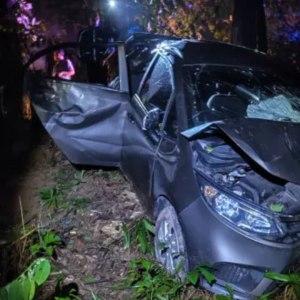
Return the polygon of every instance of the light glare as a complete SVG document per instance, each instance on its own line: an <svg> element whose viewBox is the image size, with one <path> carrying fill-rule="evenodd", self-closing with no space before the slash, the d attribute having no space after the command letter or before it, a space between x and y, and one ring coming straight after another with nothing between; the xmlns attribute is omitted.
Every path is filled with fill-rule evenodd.
<svg viewBox="0 0 300 300"><path fill-rule="evenodd" d="M109 3L110 6L113 7L115 6L116 2L114 0L110 0Z"/></svg>

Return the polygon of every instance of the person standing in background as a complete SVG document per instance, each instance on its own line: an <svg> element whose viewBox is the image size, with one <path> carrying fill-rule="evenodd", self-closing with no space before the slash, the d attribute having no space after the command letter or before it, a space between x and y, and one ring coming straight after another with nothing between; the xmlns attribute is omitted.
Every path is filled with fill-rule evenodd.
<svg viewBox="0 0 300 300"><path fill-rule="evenodd" d="M70 60L65 58L65 55L64 50L59 50L57 53L57 59L56 57L57 62L55 64L53 68L52 75L54 77L56 77L67 80L71 80L71 77L75 74L75 70L73 65L71 61Z"/></svg>
<svg viewBox="0 0 300 300"><path fill-rule="evenodd" d="M108 62L114 54L116 49L113 46L106 48L100 45L110 42L114 42L113 34L109 28L102 29L100 13L94 11L94 15L91 21L91 25L87 28L79 32L78 42L82 44L80 51L80 56L82 60L86 63L87 78L89 83L96 83L100 84L107 85L108 79ZM94 46L89 46L94 43Z"/></svg>

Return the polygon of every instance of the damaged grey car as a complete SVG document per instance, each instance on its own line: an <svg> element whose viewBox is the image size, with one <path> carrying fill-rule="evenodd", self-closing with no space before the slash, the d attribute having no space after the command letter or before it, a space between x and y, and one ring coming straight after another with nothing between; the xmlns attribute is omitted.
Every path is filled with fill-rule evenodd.
<svg viewBox="0 0 300 300"><path fill-rule="evenodd" d="M76 164L119 167L133 185L143 204L153 214L156 221L156 232L155 245L157 258L172 274L184 262L178 276L183 279L187 271L202 263L208 263L213 267L212 272L218 280L211 286L203 279L199 282L202 287L219 294L226 293L226 282L233 287L235 296L241 299L252 299L274 289L274 284L263 276L265 272L287 272L299 262L300 246L300 95L299 76L287 67L271 59L266 55L244 48L222 43L175 39L147 34L135 34L127 42L85 46L76 43L58 45L37 54L28 62L23 92L29 96L38 117L54 141L72 163ZM53 78L45 71L32 67L40 58L61 48L70 49L69 55L79 57L74 64L78 77L71 80ZM115 47L115 73L107 83L91 83L88 79L80 80L79 70L85 70L86 64L94 62L97 55L104 58L109 47ZM166 246L161 249L161 242Z"/></svg>

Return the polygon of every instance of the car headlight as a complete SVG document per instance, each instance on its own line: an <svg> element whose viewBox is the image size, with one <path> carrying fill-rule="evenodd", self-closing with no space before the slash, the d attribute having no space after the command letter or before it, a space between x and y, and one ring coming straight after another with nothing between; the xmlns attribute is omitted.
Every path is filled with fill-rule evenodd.
<svg viewBox="0 0 300 300"><path fill-rule="evenodd" d="M267 235L276 235L279 233L277 228L273 220L269 217L249 205L245 204L240 201L229 196L210 186L206 185L203 191L205 199L210 206L220 215L238 227L249 232Z"/></svg>

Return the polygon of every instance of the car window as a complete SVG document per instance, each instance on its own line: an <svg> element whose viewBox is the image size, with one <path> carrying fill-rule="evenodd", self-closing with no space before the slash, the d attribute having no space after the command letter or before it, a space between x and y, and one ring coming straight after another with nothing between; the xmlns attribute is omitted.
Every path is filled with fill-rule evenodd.
<svg viewBox="0 0 300 300"><path fill-rule="evenodd" d="M102 46L92 47L85 46L87 47L69 48L65 48L50 52L34 61L29 67L34 73L37 73L44 77L51 78L58 80L66 80L76 82L80 82L100 85L119 90L119 73L118 48L113 46L107 47Z"/></svg>
<svg viewBox="0 0 300 300"><path fill-rule="evenodd" d="M293 122L300 123L300 98L299 79L283 72L279 74L276 70L266 69L258 69L246 67L241 67L206 65L184 66L184 84L190 126L193 126L217 120L229 118L249 118L288 122Z"/></svg>
<svg viewBox="0 0 300 300"><path fill-rule="evenodd" d="M148 73L144 81L140 90L139 95L142 101L148 110L152 108L156 107L164 111L166 110L167 104L172 94L173 87L172 80L173 82L171 66L169 61L163 57L159 57L156 63L152 65L152 69Z"/></svg>

